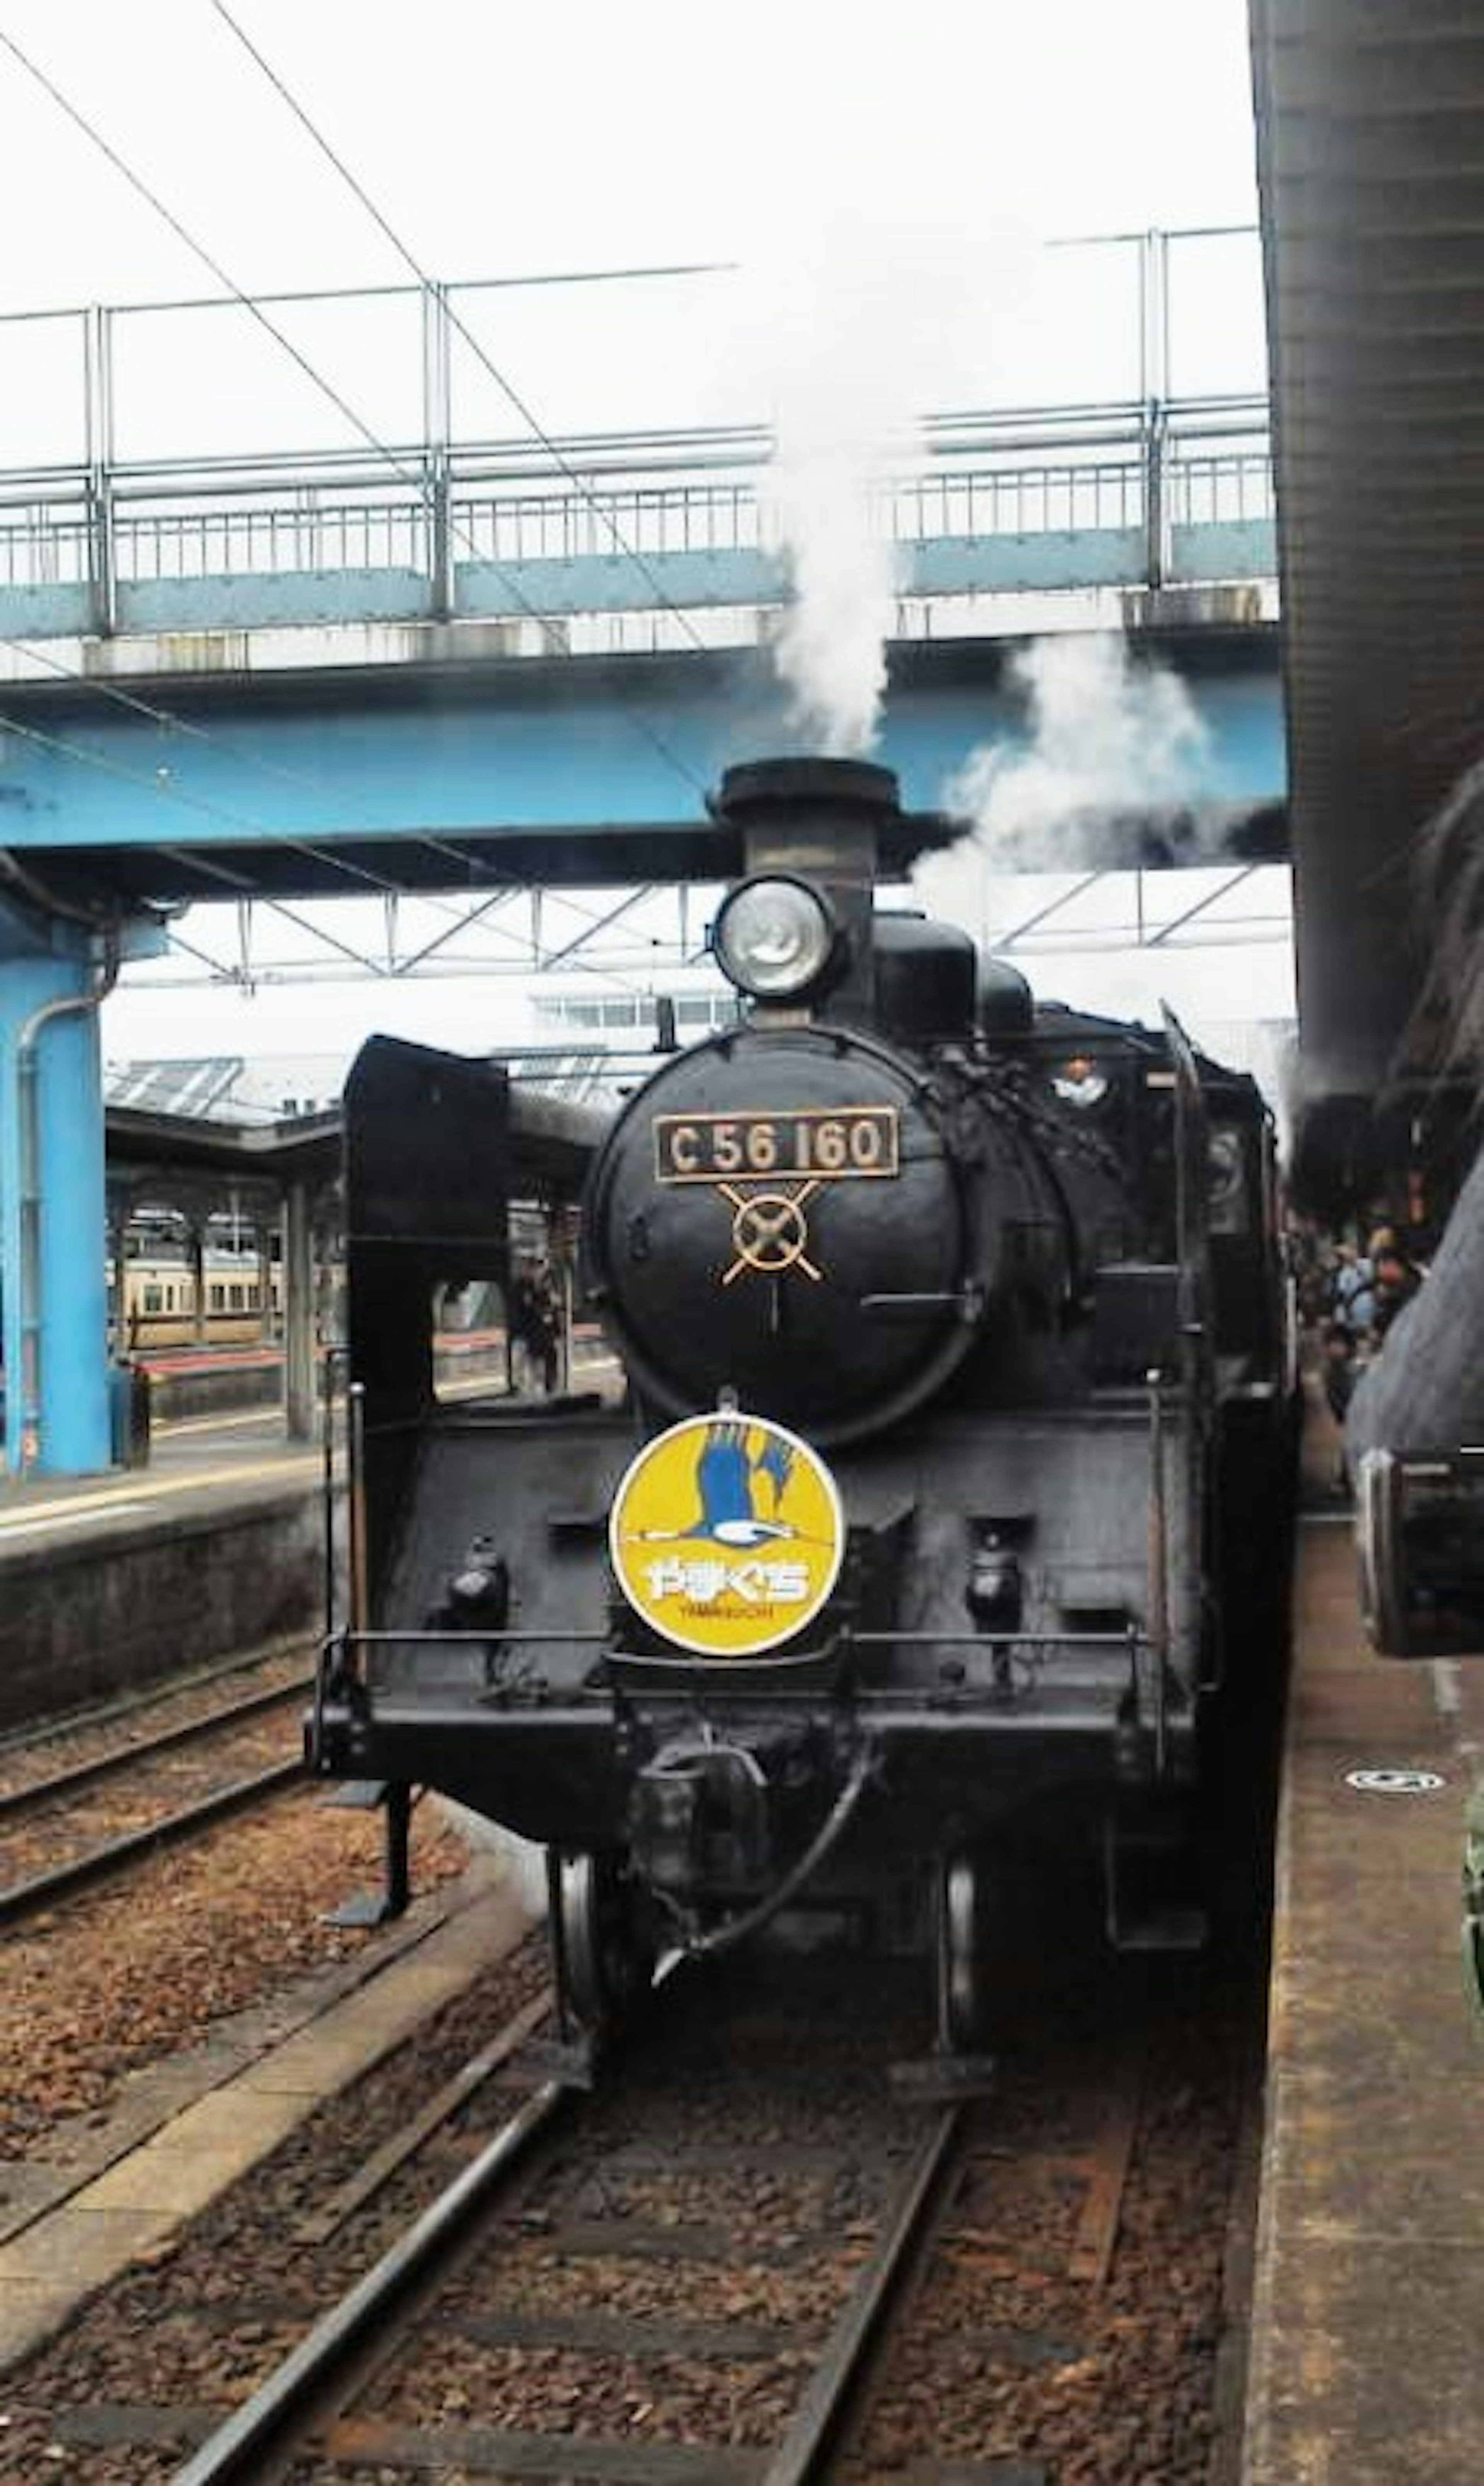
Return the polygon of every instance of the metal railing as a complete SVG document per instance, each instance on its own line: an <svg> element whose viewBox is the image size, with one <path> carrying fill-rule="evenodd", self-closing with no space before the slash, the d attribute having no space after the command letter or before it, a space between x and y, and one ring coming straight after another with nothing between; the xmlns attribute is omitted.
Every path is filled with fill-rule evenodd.
<svg viewBox="0 0 1484 2486"><path fill-rule="evenodd" d="M766 433L722 429L557 442L555 457L516 442L451 452L422 445L388 450L393 478L363 456L117 466L0 478L0 629L11 635L111 635L121 630L282 622L564 614L778 602L787 594L786 561L771 495ZM1276 566L1273 480L1263 400L939 417L874 489L866 523L897 551L899 592L930 595L1270 576Z"/></svg>
<svg viewBox="0 0 1484 2486"><path fill-rule="evenodd" d="M789 579L768 484L773 443L759 424L725 419L728 381L694 351L698 325L728 335L735 269L693 263L267 296L97 306L0 317L0 633L14 638L364 621L577 616L782 601ZM1219 229L1082 236L1048 247L1034 269L1035 319L1023 330L986 273L981 405L930 416L873 492L867 522L896 550L898 591L907 597L1262 577L1276 566L1264 374L1262 264L1254 230ZM507 364L552 428L516 431ZM1087 403L1053 403L1068 368L1086 371Z"/></svg>

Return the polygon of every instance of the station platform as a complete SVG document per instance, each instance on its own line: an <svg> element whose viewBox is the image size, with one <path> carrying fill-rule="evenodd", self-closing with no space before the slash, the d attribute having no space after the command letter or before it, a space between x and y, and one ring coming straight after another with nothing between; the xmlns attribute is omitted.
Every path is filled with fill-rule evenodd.
<svg viewBox="0 0 1484 2486"><path fill-rule="evenodd" d="M1463 1987L1459 1936L1464 1809L1484 1754L1484 1663L1394 1661L1374 1654L1360 1625L1352 1515L1332 1488L1333 1431L1316 1409L1306 1442L1308 1477L1296 1565L1294 1656L1278 1829L1266 2100L1242 2486L1477 2486L1484 2477L1484 2053Z"/></svg>
<svg viewBox="0 0 1484 2486"><path fill-rule="evenodd" d="M154 1429L147 1464L88 1478L0 1477L0 1564L12 1551L78 1533L104 1537L144 1514L157 1521L207 1507L231 1506L234 1502L317 1486L323 1469L319 1449L287 1442L282 1408L270 1406L168 1423Z"/></svg>

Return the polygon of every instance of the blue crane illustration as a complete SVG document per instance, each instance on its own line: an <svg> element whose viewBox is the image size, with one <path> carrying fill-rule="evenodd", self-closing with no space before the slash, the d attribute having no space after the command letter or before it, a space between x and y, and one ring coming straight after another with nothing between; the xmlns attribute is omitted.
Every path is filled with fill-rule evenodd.
<svg viewBox="0 0 1484 2486"><path fill-rule="evenodd" d="M746 1423L722 1418L707 1426L696 1463L695 1478L700 1505L699 1517L687 1528L638 1531L639 1541L708 1540L732 1548L750 1548L780 1539L797 1538L801 1532L776 1514L794 1466L794 1452L786 1442L771 1434L756 1459L748 1453ZM765 1492L772 1505L769 1516L757 1505Z"/></svg>

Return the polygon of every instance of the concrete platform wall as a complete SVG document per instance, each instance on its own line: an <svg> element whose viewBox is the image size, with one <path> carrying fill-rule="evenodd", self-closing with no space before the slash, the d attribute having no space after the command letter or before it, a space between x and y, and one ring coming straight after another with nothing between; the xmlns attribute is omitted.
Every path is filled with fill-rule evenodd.
<svg viewBox="0 0 1484 2486"><path fill-rule="evenodd" d="M51 1536L43 1548L7 1552L0 1596L0 1732L122 1692L189 1665L243 1652L285 1635L316 1636L323 1625L323 1515L319 1495L297 1488L280 1498L244 1508L179 1518L164 1531L155 1515L132 1529L124 1518L72 1545Z"/></svg>

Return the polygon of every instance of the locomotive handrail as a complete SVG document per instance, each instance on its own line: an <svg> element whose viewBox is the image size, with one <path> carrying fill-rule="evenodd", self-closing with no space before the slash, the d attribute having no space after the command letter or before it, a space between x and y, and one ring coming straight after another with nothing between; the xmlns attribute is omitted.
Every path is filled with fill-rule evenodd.
<svg viewBox="0 0 1484 2486"><path fill-rule="evenodd" d="M392 1631L366 1629L348 1631L339 1637L346 1646L376 1645L404 1645L410 1644L459 1644L498 1643L502 1644L605 1644L611 1636L602 1632L503 1629L456 1630L441 1627Z"/></svg>
<svg viewBox="0 0 1484 2486"><path fill-rule="evenodd" d="M879 1645L940 1645L1095 1646L1153 1648L1150 1634L1138 1626L1107 1632L1044 1632L996 1627L989 1631L968 1629L945 1631L912 1629L854 1631L847 1629L840 1634L840 1645L851 1648ZM347 1648L383 1645L492 1644L510 1646L538 1644L612 1646L612 1633L511 1628L461 1630L431 1627L398 1630L353 1630L334 1635L329 1646ZM613 1651L647 1663L705 1665L714 1671L715 1661L691 1657L671 1659L663 1652Z"/></svg>
<svg viewBox="0 0 1484 2486"><path fill-rule="evenodd" d="M921 1645L1111 1646L1127 1650L1131 1644L1142 1649L1154 1646L1148 1633L1138 1628L1107 1632L1038 1632L1002 1628L998 1625L986 1631L873 1631L849 1634L851 1646L885 1644Z"/></svg>

